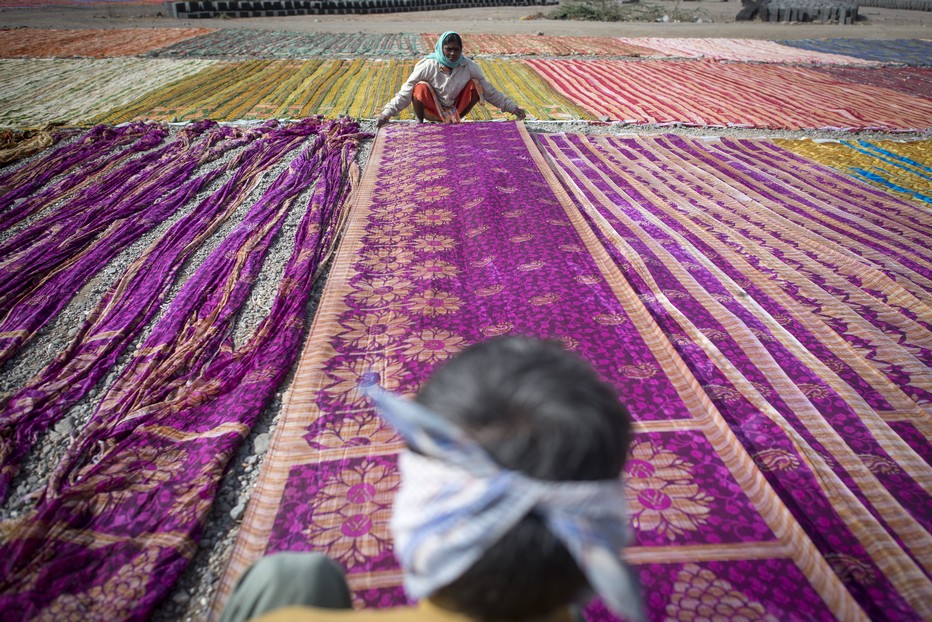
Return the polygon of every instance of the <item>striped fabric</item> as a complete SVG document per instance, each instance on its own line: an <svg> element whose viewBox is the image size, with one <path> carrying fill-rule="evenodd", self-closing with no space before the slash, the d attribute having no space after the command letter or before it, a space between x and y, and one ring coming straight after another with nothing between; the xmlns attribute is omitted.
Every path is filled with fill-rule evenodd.
<svg viewBox="0 0 932 622"><path fill-rule="evenodd" d="M182 28L83 29L79 30L19 28L15 29L0 29L0 58L25 58L80 57L103 58L138 55L211 32L212 29Z"/></svg>
<svg viewBox="0 0 932 622"><path fill-rule="evenodd" d="M809 51L780 44L772 41L748 39L703 38L619 38L623 43L647 47L657 51L659 56L682 58L707 58L715 60L796 64L815 64L872 66L879 63L838 54Z"/></svg>
<svg viewBox="0 0 932 622"><path fill-rule="evenodd" d="M559 92L597 116L606 115L614 120L642 124L679 124L703 126L738 126L783 129L882 129L892 131L923 130L932 126L932 101L868 85L854 86L804 68L761 64L722 63L707 60L689 61L644 61L548 60L527 59L523 61L536 70Z"/></svg>
<svg viewBox="0 0 932 622"><path fill-rule="evenodd" d="M580 119L585 120L594 120L594 115L557 92L535 72L523 64L507 60L493 59L477 59L476 61L489 81L527 111L530 118L541 119L566 120ZM477 119L491 118L495 119L510 118L510 116L490 106L474 108L469 117Z"/></svg>
<svg viewBox="0 0 932 622"><path fill-rule="evenodd" d="M807 537L871 620L930 619L932 585L927 570L932 550L929 486L932 480L928 410L932 400L932 315L927 311L932 297L932 212L856 182L763 140L591 137L542 133L538 138L566 186L589 217L594 231L662 336L675 347L745 452L806 532ZM793 605L791 611L773 611L765 603L762 609L778 620L810 617ZM653 619L686 619L670 614L672 601ZM656 424L667 409L659 403L649 413ZM664 600L648 586L647 592L659 608ZM850 619L842 611L832 611L837 620Z"/></svg>
<svg viewBox="0 0 932 622"><path fill-rule="evenodd" d="M889 191L903 198L910 198L926 204L932 204L932 140L926 140L909 142L852 140L836 142L818 142L807 140L776 140L777 144L794 152L835 168L856 178Z"/></svg>
<svg viewBox="0 0 932 622"><path fill-rule="evenodd" d="M350 33L307 33L261 30L218 30L207 35L181 42L167 48L153 52L151 56L168 57L234 59L307 59L319 56L344 55L356 56L387 55L413 58L422 55L431 49L424 48L418 35L404 33L382 34Z"/></svg>
<svg viewBox="0 0 932 622"><path fill-rule="evenodd" d="M128 104L143 93L197 73L211 66L215 61L199 60L180 61L128 58L99 60L43 59L30 60L22 59L0 60L0 126L28 127L53 122L84 124L113 108Z"/></svg>
<svg viewBox="0 0 932 622"><path fill-rule="evenodd" d="M820 52L846 55L856 58L884 63L902 64L920 66L932 66L932 40L916 39L897 39L891 40L871 39L802 39L781 41L783 44L803 49Z"/></svg>
<svg viewBox="0 0 932 622"><path fill-rule="evenodd" d="M862 68L837 66L839 67L819 67L814 69L824 74L856 84L866 84L885 88L932 100L932 68L904 67Z"/></svg>
<svg viewBox="0 0 932 622"><path fill-rule="evenodd" d="M655 55L654 50L633 40L630 42L608 37L572 36L516 35L471 33L462 35L465 54L470 57L478 55L516 55L571 56L579 55L594 56L629 56L634 57ZM423 44L432 50L440 33L421 35Z"/></svg>

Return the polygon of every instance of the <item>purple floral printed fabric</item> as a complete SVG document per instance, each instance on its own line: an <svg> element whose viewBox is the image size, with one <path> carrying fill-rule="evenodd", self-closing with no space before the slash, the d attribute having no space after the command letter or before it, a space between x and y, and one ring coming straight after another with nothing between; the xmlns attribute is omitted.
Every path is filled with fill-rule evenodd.
<svg viewBox="0 0 932 622"><path fill-rule="evenodd" d="M627 263L637 255L611 246L621 234L603 229L599 212L580 209L558 177L522 125L513 123L471 123L453 126L387 126L380 132L277 432L213 609L218 613L238 576L258 557L279 551L323 551L346 569L357 607L389 607L407 603L387 526L399 481L395 460L401 444L354 389L363 378L403 394L413 394L435 366L467 345L499 334L522 334L554 339L587 359L629 406L637 422L626 479L635 543L624 553L641 576L650 619L866 619L863 598L852 593L834 567L862 563L874 573L872 589L882 595L891 582L866 559L826 498L807 461L791 443L770 457L744 441L780 431L773 422L751 417L749 429L734 425L730 417L753 413L744 407L726 416L728 377L721 377L694 342L711 336L673 334L651 309L650 297L663 294L630 278ZM830 525L841 525L839 550L849 556L832 559L822 554L795 509L774 488L768 471L795 461L796 469L786 469ZM905 616L911 605L893 589L883 600ZM586 612L590 620L614 619L597 601ZM547 156L557 158L560 147L546 145ZM587 169L586 161L574 155L569 159Z"/></svg>

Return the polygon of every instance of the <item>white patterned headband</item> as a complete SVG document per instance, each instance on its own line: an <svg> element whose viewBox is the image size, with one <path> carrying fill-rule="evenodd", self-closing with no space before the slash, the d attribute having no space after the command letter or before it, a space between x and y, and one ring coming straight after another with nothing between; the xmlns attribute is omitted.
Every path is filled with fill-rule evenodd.
<svg viewBox="0 0 932 622"><path fill-rule="evenodd" d="M404 570L405 589L412 598L424 598L457 579L532 509L540 514L553 534L567 547L593 588L613 611L631 621L645 620L637 580L619 556L629 537L622 480L579 482L542 481L501 467L461 429L416 402L402 399L376 387L365 387L362 391L373 399L382 416L417 453L403 452L399 460L402 483L395 501L391 527L395 541L395 551Z"/></svg>

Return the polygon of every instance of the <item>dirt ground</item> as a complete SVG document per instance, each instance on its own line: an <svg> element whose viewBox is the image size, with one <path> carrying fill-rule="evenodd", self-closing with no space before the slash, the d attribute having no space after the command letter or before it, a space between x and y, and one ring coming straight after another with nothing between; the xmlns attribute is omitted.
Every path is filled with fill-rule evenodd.
<svg viewBox="0 0 932 622"><path fill-rule="evenodd" d="M81 28L106 28L151 27L263 29L304 32L356 32L379 33L408 32L440 32L452 29L464 33L526 34L649 37L717 37L763 39L846 38L880 39L932 38L932 12L912 11L862 7L860 13L863 19L853 25L831 25L800 23L735 22L734 18L741 7L740 0L692 2L669 0L644 0L673 9L678 6L681 10L698 11L702 18L702 23L643 23L637 22L605 23L527 19L536 13L549 11L554 7L517 7L462 9L372 15L298 16L271 18L196 19L178 19L170 17L166 7L158 4L136 5L117 3L86 6L0 9L0 27Z"/></svg>

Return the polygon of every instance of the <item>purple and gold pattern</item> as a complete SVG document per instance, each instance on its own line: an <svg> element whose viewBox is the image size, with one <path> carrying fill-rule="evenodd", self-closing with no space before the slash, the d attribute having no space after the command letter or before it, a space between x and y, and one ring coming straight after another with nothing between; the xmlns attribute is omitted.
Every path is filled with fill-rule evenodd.
<svg viewBox="0 0 932 622"><path fill-rule="evenodd" d="M698 619L707 614L762 620L785 619L789 610L806 619L866 619L865 613L758 466L759 459L781 466L786 460L753 457L742 444L745 433L729 427L722 399L711 397L693 367L695 334L670 335L650 312L647 292L633 289L620 262L605 249L588 216L579 211L522 125L511 122L449 126L388 126L380 131L279 426L212 610L217 615L237 578L257 558L282 550L319 551L339 559L346 570L357 607L385 607L406 603L385 518L399 482L394 461L402 443L354 390L360 380L376 381L391 391L412 395L436 364L473 342L508 333L553 338L583 356L617 389L638 421L627 478L636 541L625 553L645 582L650 619ZM822 494L808 467L791 472L813 497ZM591 620L613 620L598 602L587 611ZM729 337L726 330L709 324L707 340ZM669 298L689 298L688 292L670 290ZM714 382L730 395L726 378ZM895 591L886 599L904 606ZM842 539L849 533L838 519ZM767 380L754 378L763 391ZM796 457L792 443L785 450Z"/></svg>
<svg viewBox="0 0 932 622"><path fill-rule="evenodd" d="M739 440L819 550L871 618L908 619L928 617L929 563L932 544L930 540L929 383L932 252L920 241L932 235L932 217L929 212L783 150L770 141L718 139L697 140L674 136L637 138L542 135L538 140L566 185L592 221L604 246ZM693 492L681 471L689 456L665 456L656 472L680 478L679 494ZM691 496L690 511L665 531L701 529L701 498ZM894 424L914 427L916 434L901 434ZM663 519L646 514L651 526L664 527ZM633 456L650 454L636 443Z"/></svg>

